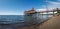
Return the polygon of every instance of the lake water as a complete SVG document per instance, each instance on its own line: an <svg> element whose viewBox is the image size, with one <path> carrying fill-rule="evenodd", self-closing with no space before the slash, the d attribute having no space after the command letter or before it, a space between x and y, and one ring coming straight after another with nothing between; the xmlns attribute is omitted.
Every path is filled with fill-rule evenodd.
<svg viewBox="0 0 60 29"><path fill-rule="evenodd" d="M24 16L22 15L0 15L0 24L4 23L5 24L15 23L24 22Z"/></svg>
<svg viewBox="0 0 60 29"><path fill-rule="evenodd" d="M25 23L27 23L25 22L26 19L25 19L25 16L24 15L0 15L0 24L12 24L13 26L9 27L8 26L5 28L5 27L0 27L0 29L3 29L4 28L4 29L7 29L8 28L8 29L14 29L14 27L13 26L15 26L15 28L21 26L21 27L27 25ZM34 22L39 23L47 19L47 15L44 15L42 16L42 15L40 15L36 17L37 19L36 18ZM53 16L52 15L48 15L48 18ZM32 22L32 20L29 21ZM28 18L27 16L26 18ZM29 20L30 18L28 19ZM25 22L25 23L24 22ZM0 26L1 26L1 25Z"/></svg>
<svg viewBox="0 0 60 29"><path fill-rule="evenodd" d="M0 15L0 24L14 24L14 23L21 23L23 22L27 19L24 18L24 15ZM40 15L34 18L37 18L35 19L37 21L38 20L40 21L40 20L44 20L47 19L47 15L43 15L44 16ZM48 15L48 18L52 17L52 15ZM27 17L26 18L28 18L28 21L29 19L31 20L30 17L29 18ZM34 19L33 19L34 20Z"/></svg>

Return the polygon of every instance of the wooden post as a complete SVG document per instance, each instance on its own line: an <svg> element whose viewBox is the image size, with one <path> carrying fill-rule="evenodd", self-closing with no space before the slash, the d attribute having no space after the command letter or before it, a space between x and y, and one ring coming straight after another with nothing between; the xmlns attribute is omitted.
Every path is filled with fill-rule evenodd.
<svg viewBox="0 0 60 29"><path fill-rule="evenodd" d="M53 17L54 15L54 8L53 10Z"/></svg>
<svg viewBox="0 0 60 29"><path fill-rule="evenodd" d="M57 11L58 17L60 14L60 12L58 8L57 7Z"/></svg>
<svg viewBox="0 0 60 29"><path fill-rule="evenodd" d="M57 7L57 13L59 13L59 9Z"/></svg>
<svg viewBox="0 0 60 29"><path fill-rule="evenodd" d="M42 13L42 20L43 18L43 11Z"/></svg>

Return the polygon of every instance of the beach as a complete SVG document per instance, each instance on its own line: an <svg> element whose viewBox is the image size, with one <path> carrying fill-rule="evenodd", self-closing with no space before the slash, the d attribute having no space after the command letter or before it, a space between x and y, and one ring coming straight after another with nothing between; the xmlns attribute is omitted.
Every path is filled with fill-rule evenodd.
<svg viewBox="0 0 60 29"><path fill-rule="evenodd" d="M45 22L44 23L37 25L39 26L35 25L27 27L19 28L17 29L60 29L60 15L58 16L56 15L54 16Z"/></svg>

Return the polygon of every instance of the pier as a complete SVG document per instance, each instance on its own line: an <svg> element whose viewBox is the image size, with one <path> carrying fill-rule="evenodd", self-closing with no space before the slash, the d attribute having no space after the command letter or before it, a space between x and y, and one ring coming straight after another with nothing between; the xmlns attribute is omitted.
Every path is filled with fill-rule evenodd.
<svg viewBox="0 0 60 29"><path fill-rule="evenodd" d="M32 22L34 22L39 19L37 18L41 18L40 19L44 20L42 21L41 22L45 21L45 19L43 19L43 16L46 15L46 19L47 21L49 19L49 15L55 16L54 15L58 12L60 12L60 9L58 8L47 11L48 10L44 11L41 11L37 12L33 7L31 10L27 11L24 12L25 16L25 22L27 22L31 24L32 24ZM50 13L51 12L53 13ZM55 12L56 12L56 13L55 14ZM44 14L45 13L47 14ZM42 16L40 16L40 15L41 15ZM37 23L34 23L35 24ZM38 17L38 16L39 16L39 17Z"/></svg>
<svg viewBox="0 0 60 29"><path fill-rule="evenodd" d="M41 14L45 13L49 15L50 15L54 15L56 11L57 12L60 11L60 9L58 8L50 10L40 11L41 12L36 12L34 8L30 9L32 10L27 11L26 10L24 14L27 14L25 15L30 14L41 13ZM49 14L49 12L52 12L52 14L51 13Z"/></svg>
<svg viewBox="0 0 60 29"><path fill-rule="evenodd" d="M57 8L57 9L53 9L49 11L41 11L41 12L37 12L34 10L34 11L26 11L27 13L24 14L28 16L32 14L35 14L38 13L39 14L41 13L42 16L43 16L43 13L47 13L47 14L44 14L48 16L48 15L54 15L52 17L46 20L42 21L43 22L36 25L33 25L28 27L24 27L23 29L28 29L29 28L29 29L56 29L60 27L55 25L57 25L59 24L59 21L58 21L60 16L57 16L58 14L54 13L54 12L60 12L60 10ZM52 12L53 14L48 14L49 12ZM32 22L32 21L29 21ZM52 24L50 25L50 24ZM47 14L48 14L48 15ZM28 20L28 19L27 19ZM33 20L34 20L34 19ZM57 21L57 22L56 21ZM55 27L54 27L55 26Z"/></svg>

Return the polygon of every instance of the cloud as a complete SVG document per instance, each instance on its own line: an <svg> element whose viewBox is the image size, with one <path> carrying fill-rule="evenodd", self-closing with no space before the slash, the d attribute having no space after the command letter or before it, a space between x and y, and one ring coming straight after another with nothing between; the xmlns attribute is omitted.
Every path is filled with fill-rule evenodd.
<svg viewBox="0 0 60 29"><path fill-rule="evenodd" d="M46 6L46 5L42 5L42 8L36 10L39 11L46 11L46 9L50 10L57 8L60 8L60 2L48 1L47 6L47 9Z"/></svg>
<svg viewBox="0 0 60 29"><path fill-rule="evenodd" d="M48 1L48 3L53 4L60 4L60 2L58 2Z"/></svg>
<svg viewBox="0 0 60 29"><path fill-rule="evenodd" d="M0 10L0 15L23 15L23 11L16 11L8 10L10 11L6 10Z"/></svg>
<svg viewBox="0 0 60 29"><path fill-rule="evenodd" d="M38 9L35 11L46 11L46 9Z"/></svg>
<svg viewBox="0 0 60 29"><path fill-rule="evenodd" d="M51 9L54 8L60 8L60 2L58 2L48 1L49 4L47 4L49 9L50 7Z"/></svg>
<svg viewBox="0 0 60 29"><path fill-rule="evenodd" d="M11 13L7 12L9 13L5 12L0 12L0 15L18 15L18 13Z"/></svg>
<svg viewBox="0 0 60 29"><path fill-rule="evenodd" d="M6 11L2 10L4 11L0 10L0 15L18 15L20 14L16 11Z"/></svg>
<svg viewBox="0 0 60 29"><path fill-rule="evenodd" d="M48 8L48 11L51 10L58 8L60 8L60 2L48 1L47 5L47 9L46 10L46 5L42 5L42 8L36 10L39 11L46 11ZM45 12L44 14L46 14ZM52 12L51 13L52 15Z"/></svg>
<svg viewBox="0 0 60 29"><path fill-rule="evenodd" d="M60 1L60 0L56 0L59 1Z"/></svg>

